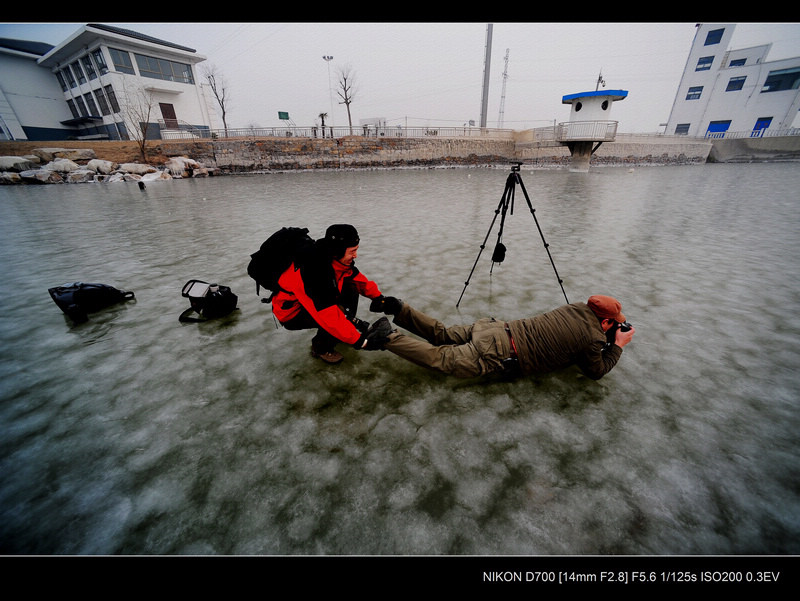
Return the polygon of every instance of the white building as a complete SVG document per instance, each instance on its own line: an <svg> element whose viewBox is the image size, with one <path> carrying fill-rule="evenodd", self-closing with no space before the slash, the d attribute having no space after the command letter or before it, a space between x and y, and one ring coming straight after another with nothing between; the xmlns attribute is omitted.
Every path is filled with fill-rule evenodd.
<svg viewBox="0 0 800 601"><path fill-rule="evenodd" d="M171 130L198 131L211 129L213 116L195 67L206 58L193 49L128 30L100 24L86 24L63 42L38 56L35 50L24 55L8 48L14 44L0 42L0 115L7 139L51 140L66 139L129 139L141 137L133 134L135 128L146 132L146 139L168 138Z"/></svg>
<svg viewBox="0 0 800 601"><path fill-rule="evenodd" d="M64 95L52 73L38 66L36 61L52 49L52 45L21 40L0 39L0 140L43 140L64 139L65 127L59 122L71 118L70 112L64 100Z"/></svg>
<svg viewBox="0 0 800 601"><path fill-rule="evenodd" d="M723 138L727 132L755 137L786 132L800 126L800 57L771 61L766 60L771 44L742 49L728 49L735 26L731 24L698 24L695 36L677 92L665 133L701 137Z"/></svg>

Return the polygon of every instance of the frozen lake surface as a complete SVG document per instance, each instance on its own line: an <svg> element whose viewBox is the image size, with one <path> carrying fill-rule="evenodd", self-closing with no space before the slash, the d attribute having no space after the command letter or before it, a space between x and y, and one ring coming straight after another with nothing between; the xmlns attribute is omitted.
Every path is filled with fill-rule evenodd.
<svg viewBox="0 0 800 601"><path fill-rule="evenodd" d="M550 310L566 302L520 189L503 231L508 257L489 274L496 225L460 303L455 307L503 192L508 169L451 169L287 173L137 184L1 187L0 192L0 272L4 286L0 324L0 554L399 555L547 555L800 554L800 348L800 222L798 215L800 172L795 163L637 168L598 168L586 173L522 169L521 175L571 303L602 293L618 297L637 332L614 371L596 383L572 369L518 381L456 379L429 372L388 353L341 349L346 360L333 368L309 357L310 333L279 329L245 271L249 257L268 234L284 225L306 226L318 238L330 223L353 223L362 237L357 266L382 289L451 324L489 316L508 320ZM107 283L136 293L136 301L113 307L74 327L50 299L47 288L74 281ZM182 284L193 277L226 284L239 296L239 310L226 319L200 324L179 323ZM376 320L362 300L358 317Z"/></svg>

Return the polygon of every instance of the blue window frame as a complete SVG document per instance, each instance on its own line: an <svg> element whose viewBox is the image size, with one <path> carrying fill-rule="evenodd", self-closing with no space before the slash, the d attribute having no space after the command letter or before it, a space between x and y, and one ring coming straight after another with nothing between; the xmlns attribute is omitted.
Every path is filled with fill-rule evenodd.
<svg viewBox="0 0 800 601"><path fill-rule="evenodd" d="M733 91L738 91L743 89L744 83L746 79L746 76L741 76L739 77L734 77L730 79L726 88L726 92Z"/></svg>
<svg viewBox="0 0 800 601"><path fill-rule="evenodd" d="M690 87L687 93L686 100L695 100L699 99L702 93L703 86L693 86L695 87Z"/></svg>
<svg viewBox="0 0 800 601"><path fill-rule="evenodd" d="M772 117L761 117L757 119L750 137L762 137L766 129L771 125Z"/></svg>
<svg viewBox="0 0 800 601"><path fill-rule="evenodd" d="M695 71L700 71L709 70L711 67L713 62L714 56L707 56L699 58Z"/></svg>
<svg viewBox="0 0 800 601"><path fill-rule="evenodd" d="M713 121L709 123L706 134L706 137L713 138L724 138L725 133L728 129L732 121L728 120L726 121Z"/></svg>
<svg viewBox="0 0 800 601"><path fill-rule="evenodd" d="M718 29L709 31L706 38L704 45L706 46L710 45L714 45L720 43L722 36L724 32L724 28Z"/></svg>

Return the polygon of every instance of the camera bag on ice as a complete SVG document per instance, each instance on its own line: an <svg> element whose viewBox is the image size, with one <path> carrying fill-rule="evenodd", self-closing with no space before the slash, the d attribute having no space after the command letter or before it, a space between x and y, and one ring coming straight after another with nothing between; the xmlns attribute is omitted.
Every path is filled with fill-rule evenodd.
<svg viewBox="0 0 800 601"><path fill-rule="evenodd" d="M182 312L178 319L182 322L193 322L204 321L225 316L235 310L237 306L238 298L229 287L220 285L215 283L211 284L200 280L190 280L183 286L182 296L188 298L191 306ZM198 314L200 318L190 316L194 311Z"/></svg>
<svg viewBox="0 0 800 601"><path fill-rule="evenodd" d="M88 313L93 313L110 306L134 298L134 293L130 291L123 291L107 284L75 282L66 284L48 289L49 294L62 311L76 323L81 323L88 320Z"/></svg>
<svg viewBox="0 0 800 601"><path fill-rule="evenodd" d="M283 227L268 238L261 246L259 250L251 255L251 260L247 269L248 273L256 282L256 291L257 295L262 287L271 291L271 295L261 302L269 303L279 289L278 280L283 272L299 257L313 246L314 241L308 234L308 228Z"/></svg>

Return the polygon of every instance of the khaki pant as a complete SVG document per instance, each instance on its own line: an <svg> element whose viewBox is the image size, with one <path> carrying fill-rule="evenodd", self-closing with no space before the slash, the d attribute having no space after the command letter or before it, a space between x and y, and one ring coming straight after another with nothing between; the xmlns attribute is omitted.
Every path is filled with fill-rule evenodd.
<svg viewBox="0 0 800 601"><path fill-rule="evenodd" d="M394 318L395 324L424 339L422 340L400 333L393 333L385 349L416 364L427 367L446 374L466 378L504 371L503 361L511 357L511 348L509 336L505 329L505 323L491 318L484 318L470 325L447 326L404 303L402 310Z"/></svg>

